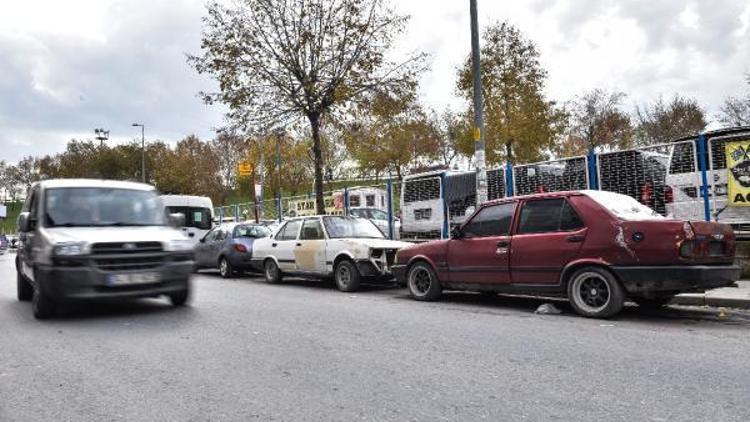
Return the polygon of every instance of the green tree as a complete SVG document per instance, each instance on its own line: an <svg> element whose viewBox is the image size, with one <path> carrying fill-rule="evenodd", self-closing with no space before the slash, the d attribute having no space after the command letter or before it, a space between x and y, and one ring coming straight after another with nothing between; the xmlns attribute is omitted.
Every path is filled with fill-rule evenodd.
<svg viewBox="0 0 750 422"><path fill-rule="evenodd" d="M395 13L386 0L239 0L229 7L210 2L202 36L202 55L189 57L189 61L199 73L209 73L219 82L219 92L203 95L208 103L221 102L229 106L229 120L240 126L263 130L302 118L308 121L313 141L312 150L317 213L324 213L323 186L323 155L321 137L321 122L338 109L344 109L375 88L399 87L422 70L422 55L411 56L400 62L388 61L387 56L396 38L403 33L408 18Z"/></svg>
<svg viewBox="0 0 750 422"><path fill-rule="evenodd" d="M250 141L246 157L249 162L253 164L255 182L263 184L264 194L266 198L275 196L280 184L282 190L285 195L309 194L313 176L311 169L312 160L309 153L312 142L306 138L298 139L288 136L264 136L255 138ZM281 161L281 169L276 163L277 143ZM249 180L242 184L249 186ZM251 195L248 188L248 198Z"/></svg>
<svg viewBox="0 0 750 422"><path fill-rule="evenodd" d="M507 159L525 162L543 159L552 147L564 124L563 116L554 103L546 100L543 94L547 73L540 64L538 50L533 42L525 38L519 30L507 22L495 23L484 31L480 65L485 109L485 137L487 163L494 163ZM460 94L470 103L473 95L473 75L469 56L458 72L457 88ZM459 144L461 153L468 156L473 154L473 140L465 134Z"/></svg>
<svg viewBox="0 0 750 422"><path fill-rule="evenodd" d="M168 149L154 148L153 152L158 164L153 169L153 179L156 186L161 192L169 194L182 194L208 196L219 202L222 185L219 170L219 161L210 145L192 134L177 143L173 150Z"/></svg>
<svg viewBox="0 0 750 422"><path fill-rule="evenodd" d="M558 145L557 150L558 154L562 156L582 155L593 149L603 151L629 148L632 144L633 127L630 116L621 109L622 101L626 98L626 94L619 92L610 92L600 89L594 89L579 96L568 105L567 109L569 121L569 129L563 142Z"/></svg>
<svg viewBox="0 0 750 422"><path fill-rule="evenodd" d="M694 135L703 131L707 124L704 111L695 99L683 97L676 95L668 104L660 97L654 104L636 108L637 125L635 130L637 142L642 145L650 145L670 142L681 137Z"/></svg>
<svg viewBox="0 0 750 422"><path fill-rule="evenodd" d="M367 104L356 111L352 122L344 125L344 130L347 134L344 139L349 155L357 164L363 175L368 174L376 177L390 171L400 180L408 168L428 164L438 158L439 144L441 135L435 121L423 110L416 100L416 86L412 85L409 89L396 92L380 91L371 96Z"/></svg>
<svg viewBox="0 0 750 422"><path fill-rule="evenodd" d="M217 159L223 188L221 194L221 203L224 203L231 192L238 187L237 174L238 165L246 158L249 147L249 142L247 138L230 132L220 131L211 143L211 147Z"/></svg>
<svg viewBox="0 0 750 422"><path fill-rule="evenodd" d="M40 180L40 161L38 158L31 156L27 156L22 159L14 166L9 171L9 175L12 185L26 193L33 183Z"/></svg>

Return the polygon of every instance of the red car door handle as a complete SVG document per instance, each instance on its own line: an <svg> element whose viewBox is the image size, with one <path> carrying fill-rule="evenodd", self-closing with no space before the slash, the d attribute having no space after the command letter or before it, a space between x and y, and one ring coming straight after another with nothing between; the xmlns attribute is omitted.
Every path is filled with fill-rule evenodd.
<svg viewBox="0 0 750 422"><path fill-rule="evenodd" d="M510 246L510 242L508 241L498 241L497 243L497 247L501 247L504 248Z"/></svg>
<svg viewBox="0 0 750 422"><path fill-rule="evenodd" d="M585 240L585 236L581 235L572 235L571 237L570 235L567 239L568 242L582 242Z"/></svg>

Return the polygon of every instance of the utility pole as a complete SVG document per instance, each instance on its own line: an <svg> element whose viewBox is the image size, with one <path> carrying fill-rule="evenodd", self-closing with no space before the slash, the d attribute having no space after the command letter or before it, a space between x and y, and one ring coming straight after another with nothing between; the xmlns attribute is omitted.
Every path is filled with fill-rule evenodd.
<svg viewBox="0 0 750 422"><path fill-rule="evenodd" d="M472 53L472 66L474 97L473 99L474 111L474 125L473 136L475 143L475 152L474 157L476 172L476 204L477 206L488 200L485 154L485 141L483 113L482 86L480 64L480 53L478 23L477 0L470 0L471 33Z"/></svg>
<svg viewBox="0 0 750 422"><path fill-rule="evenodd" d="M281 151L280 146L282 138L285 134L285 130L280 128L275 131L276 139L276 155L277 177L277 209L279 221L283 221L282 193L281 186Z"/></svg>
<svg viewBox="0 0 750 422"><path fill-rule="evenodd" d="M135 127L140 127L142 132L142 166L142 183L146 183L145 161L145 126L142 124L137 123L133 123L132 126Z"/></svg>

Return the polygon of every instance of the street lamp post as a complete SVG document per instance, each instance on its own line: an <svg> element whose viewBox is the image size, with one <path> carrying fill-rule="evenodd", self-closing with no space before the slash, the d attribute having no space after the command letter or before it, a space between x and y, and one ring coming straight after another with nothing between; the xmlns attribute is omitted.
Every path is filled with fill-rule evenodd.
<svg viewBox="0 0 750 422"><path fill-rule="evenodd" d="M277 177L277 210L279 221L283 221L282 193L281 186L281 150L280 146L282 138L285 134L285 130L282 128L280 128L275 131L276 143L276 155Z"/></svg>
<svg viewBox="0 0 750 422"><path fill-rule="evenodd" d="M110 131L102 128L95 128L94 131L95 135L95 139L99 140L100 142L100 147L103 147L106 140L108 140Z"/></svg>
<svg viewBox="0 0 750 422"><path fill-rule="evenodd" d="M142 124L137 123L133 123L132 126L135 127L139 127L141 128L142 136L142 182L146 184L145 162L145 126Z"/></svg>

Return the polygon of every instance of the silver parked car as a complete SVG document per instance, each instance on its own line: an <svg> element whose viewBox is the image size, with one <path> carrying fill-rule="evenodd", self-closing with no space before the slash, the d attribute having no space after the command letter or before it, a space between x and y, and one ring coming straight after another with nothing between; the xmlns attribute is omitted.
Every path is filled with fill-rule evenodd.
<svg viewBox="0 0 750 422"><path fill-rule="evenodd" d="M249 223L226 223L214 228L198 241L195 247L195 271L206 268L218 268L222 278L228 278L251 269L250 264L253 254L253 246L256 239L267 237L271 234L271 230L264 225Z"/></svg>

